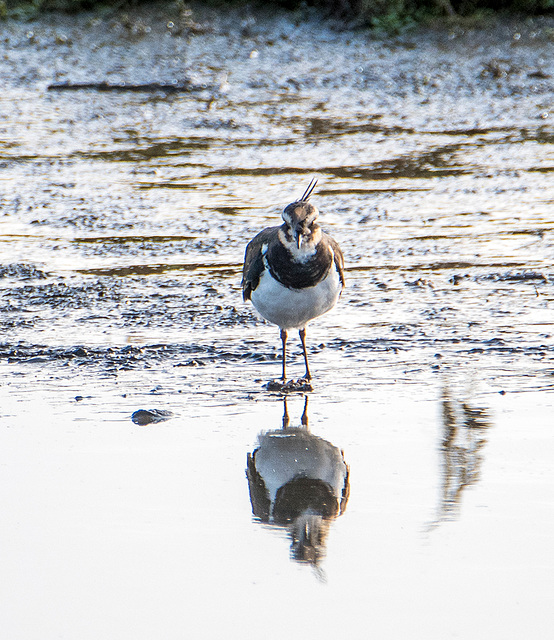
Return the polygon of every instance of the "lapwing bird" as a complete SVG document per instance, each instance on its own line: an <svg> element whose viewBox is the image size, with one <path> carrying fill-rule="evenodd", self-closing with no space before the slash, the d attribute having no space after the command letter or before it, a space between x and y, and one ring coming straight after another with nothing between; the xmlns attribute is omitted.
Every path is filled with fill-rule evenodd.
<svg viewBox="0 0 554 640"><path fill-rule="evenodd" d="M287 529L291 539L291 555L294 560L317 567L325 554L326 540L330 524L345 511L350 493L349 468L344 459L343 452L330 442L310 433L308 426L308 395L306 397L300 426L291 427L285 397L282 428L260 432L255 450L247 455L247 475L253 516L261 522L280 528Z"/></svg>
<svg viewBox="0 0 554 640"><path fill-rule="evenodd" d="M279 326L282 345L282 370L281 383L270 383L284 388L286 384L286 346L289 329L299 330L305 364L305 376L297 383L305 383L309 389L311 377L306 348L306 327L308 322L332 309L335 305L344 287L344 262L342 253L336 241L322 230L317 223L319 211L309 200L318 182L314 178L300 199L288 205L281 214L285 224L264 229L253 238L246 247L242 285L244 301L250 300L259 313L268 321Z"/></svg>

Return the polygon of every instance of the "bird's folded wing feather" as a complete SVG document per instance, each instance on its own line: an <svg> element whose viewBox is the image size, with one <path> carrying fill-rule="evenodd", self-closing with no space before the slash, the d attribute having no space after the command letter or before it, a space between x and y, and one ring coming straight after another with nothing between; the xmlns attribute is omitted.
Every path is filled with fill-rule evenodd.
<svg viewBox="0 0 554 640"><path fill-rule="evenodd" d="M277 232L279 227L273 227L265 229L256 235L248 244L246 248L243 270L242 286L243 292L243 298L245 301L251 299L251 293L257 288L261 274L264 268L262 250L262 246L269 241L272 236Z"/></svg>
<svg viewBox="0 0 554 640"><path fill-rule="evenodd" d="M328 240L331 247L333 251L334 257L334 262L337 270L339 274L340 281L343 287L345 283L344 272L344 258L341 250L338 244L332 237L327 235Z"/></svg>

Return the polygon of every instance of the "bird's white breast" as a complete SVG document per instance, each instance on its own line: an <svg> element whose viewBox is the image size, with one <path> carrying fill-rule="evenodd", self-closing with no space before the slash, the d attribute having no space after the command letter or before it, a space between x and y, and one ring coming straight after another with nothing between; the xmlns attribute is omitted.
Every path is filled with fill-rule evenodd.
<svg viewBox="0 0 554 640"><path fill-rule="evenodd" d="M327 441L300 428L288 428L265 433L259 439L260 445L256 453L255 462L257 471L263 478L270 500L274 501L279 488L299 477L303 477L321 480L330 485L335 495L340 499L347 471L347 467L339 449Z"/></svg>
<svg viewBox="0 0 554 640"><path fill-rule="evenodd" d="M334 307L342 290L342 286L337 269L333 263L326 277L315 286L301 289L289 289L274 279L270 274L267 268L263 271L258 285L252 293L251 300L258 312L267 320L277 325L283 329L303 329L309 321L325 313Z"/></svg>

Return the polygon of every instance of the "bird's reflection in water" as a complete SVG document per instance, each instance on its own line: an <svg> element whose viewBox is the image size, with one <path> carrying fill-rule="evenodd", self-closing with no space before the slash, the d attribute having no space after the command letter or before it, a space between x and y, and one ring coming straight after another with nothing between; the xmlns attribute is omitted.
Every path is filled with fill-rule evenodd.
<svg viewBox="0 0 554 640"><path fill-rule="evenodd" d="M324 555L330 522L344 512L349 497L349 468L344 460L342 451L327 441L308 432L308 399L306 395L300 426L291 427L285 398L282 428L259 433L257 449L247 456L247 475L253 514L258 520L278 528L287 529L291 539L291 556L296 561L309 564L317 569Z"/></svg>
<svg viewBox="0 0 554 640"><path fill-rule="evenodd" d="M486 409L474 406L468 401L461 401L454 399L449 388L444 388L442 398L442 437L440 443L440 454L442 477L439 504L436 517L430 525L429 529L435 528L442 522L458 517L463 491L479 481L483 457L483 450L487 442L487 431L491 425L490 418Z"/></svg>

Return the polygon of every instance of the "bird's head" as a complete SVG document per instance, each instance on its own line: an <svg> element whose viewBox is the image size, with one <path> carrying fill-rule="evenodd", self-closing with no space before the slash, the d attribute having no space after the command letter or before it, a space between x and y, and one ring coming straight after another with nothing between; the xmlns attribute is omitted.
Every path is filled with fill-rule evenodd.
<svg viewBox="0 0 554 640"><path fill-rule="evenodd" d="M310 196L315 188L317 180L313 179L301 198L287 206L282 213L282 217L286 225L286 234L288 240L295 243L298 249L314 240L316 232L319 228L317 221L319 213L318 209L308 201Z"/></svg>
<svg viewBox="0 0 554 640"><path fill-rule="evenodd" d="M329 520L326 520L322 515L312 513L308 510L297 517L289 526L289 532L292 540L291 549L291 554L294 560L316 566L320 563L325 554L326 546L326 540L329 529Z"/></svg>

